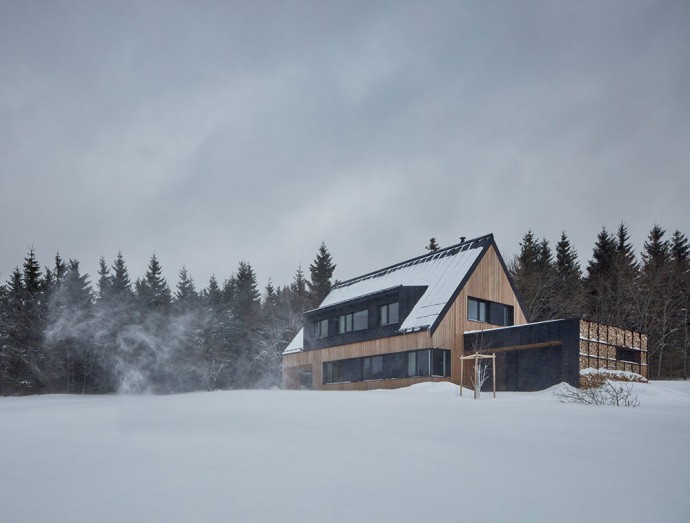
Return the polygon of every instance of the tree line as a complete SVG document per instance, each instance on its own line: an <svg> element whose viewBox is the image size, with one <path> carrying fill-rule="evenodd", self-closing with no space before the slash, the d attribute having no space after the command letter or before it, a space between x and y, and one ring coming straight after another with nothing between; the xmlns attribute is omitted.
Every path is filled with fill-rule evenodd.
<svg viewBox="0 0 690 523"><path fill-rule="evenodd" d="M326 245L322 243L310 268L309 280L299 266L290 285L275 288L271 282L260 293L254 270L248 262L241 262L233 275L221 282L212 276L206 287L199 290L185 266L180 270L177 286L172 290L164 277L159 259L153 254L144 277L132 281L123 255L119 252L111 265L101 258L96 282L92 285L87 274L82 275L78 259L64 260L57 254L53 266L42 269L32 248L0 290L0 394L145 392L164 393L235 388L264 388L280 385L280 354L301 327L303 312L318 305L329 292L335 265Z"/></svg>
<svg viewBox="0 0 690 523"><path fill-rule="evenodd" d="M539 240L531 230L525 234L520 245L520 252L509 262L509 270L520 293L531 322L567 317L579 316L596 321L639 331L648 334L648 369L650 378L689 378L688 362L690 354L690 319L688 315L690 304L690 249L686 236L677 230L669 237L662 227L655 225L648 234L638 259L630 240L626 225L622 222L613 233L604 226L597 236L592 255L583 272L575 250L564 231L555 246L555 254L546 238Z"/></svg>
<svg viewBox="0 0 690 523"><path fill-rule="evenodd" d="M123 256L120 252L110 265L101 257L96 281L92 284L75 259L64 260L57 254L52 267L42 269L32 248L0 290L0 394L141 392L168 393L185 391L279 386L281 353L301 327L303 311L317 307L330 290L335 266L325 243L321 245L309 270L309 280L300 266L290 284L275 288L270 281L261 293L251 264L240 262L235 273L221 282L214 277L200 291L184 266L173 290L165 280L159 260L153 254L144 277L132 281ZM647 333L650 378L687 378L690 349L690 249L686 236L677 230L669 237L658 224L651 229L638 259L624 223L614 233L602 227L584 271L565 231L552 250L547 239L538 239L530 229L523 237L519 253L510 260L508 266L531 322L578 316ZM435 239L426 249L439 249Z"/></svg>

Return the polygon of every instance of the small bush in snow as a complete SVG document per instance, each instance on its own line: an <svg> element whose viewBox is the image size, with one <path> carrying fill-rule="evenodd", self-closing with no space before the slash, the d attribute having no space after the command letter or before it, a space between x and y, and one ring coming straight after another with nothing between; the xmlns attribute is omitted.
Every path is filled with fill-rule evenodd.
<svg viewBox="0 0 690 523"><path fill-rule="evenodd" d="M641 404L633 390L633 385L629 382L613 382L605 379L601 385L578 389L566 384L563 385L559 390L555 392L555 396L563 403L572 403L600 405L609 405L631 407L635 407Z"/></svg>

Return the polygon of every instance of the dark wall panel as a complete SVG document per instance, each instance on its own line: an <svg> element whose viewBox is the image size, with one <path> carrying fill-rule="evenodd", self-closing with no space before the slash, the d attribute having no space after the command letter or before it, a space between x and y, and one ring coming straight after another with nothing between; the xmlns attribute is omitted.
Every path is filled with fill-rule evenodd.
<svg viewBox="0 0 690 523"><path fill-rule="evenodd" d="M573 318L542 323L522 325L509 328L487 330L480 333L465 334L465 347L472 347L477 343L484 348L484 352L491 353L493 349L518 346L517 350L512 350L497 353L497 390L520 391L530 391L541 390L565 381L577 387L579 380L579 318ZM561 343L557 346L522 349L518 347L541 343ZM488 390L492 386L491 377L485 386Z"/></svg>

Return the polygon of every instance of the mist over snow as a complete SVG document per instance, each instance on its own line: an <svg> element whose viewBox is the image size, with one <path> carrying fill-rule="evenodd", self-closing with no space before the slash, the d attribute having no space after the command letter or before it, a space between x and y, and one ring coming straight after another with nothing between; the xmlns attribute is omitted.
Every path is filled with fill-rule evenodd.
<svg viewBox="0 0 690 523"><path fill-rule="evenodd" d="M435 521L515 521L604 522L639 521L688 522L690 514L687 486L690 481L690 387L687 382L656 382L633 385L642 405L636 408L598 407L559 403L551 391L532 393L499 393L496 399L485 393L478 402L449 383L425 383L407 389L363 392L270 391L230 391L164 396L75 396L55 395L0 399L0 503L3 521L145 522L234 521L268 522Z"/></svg>

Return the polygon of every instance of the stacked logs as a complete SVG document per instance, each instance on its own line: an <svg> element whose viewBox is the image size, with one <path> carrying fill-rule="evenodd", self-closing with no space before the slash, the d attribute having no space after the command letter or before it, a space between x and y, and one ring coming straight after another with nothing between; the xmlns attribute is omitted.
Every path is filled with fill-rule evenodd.
<svg viewBox="0 0 690 523"><path fill-rule="evenodd" d="M638 332L608 325L580 319L580 369L591 368L634 372L647 378L647 335Z"/></svg>

